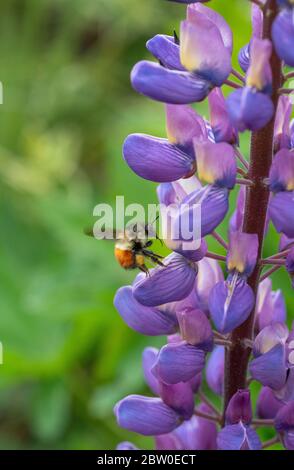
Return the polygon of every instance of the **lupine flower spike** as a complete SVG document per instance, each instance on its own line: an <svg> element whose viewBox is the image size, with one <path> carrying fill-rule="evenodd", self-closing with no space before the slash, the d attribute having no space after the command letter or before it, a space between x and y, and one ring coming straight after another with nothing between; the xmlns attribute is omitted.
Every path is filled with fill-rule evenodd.
<svg viewBox="0 0 294 470"><path fill-rule="evenodd" d="M159 184L156 189L161 211L163 240L171 253L146 274L139 273L131 285L121 287L115 295L114 304L123 321L140 335L162 337L161 348L147 347L143 353L143 374L153 396L133 394L121 399L114 409L118 425L127 430L153 437L156 450L258 450L276 444L294 450L294 328L290 331L282 288L274 290L271 275L280 268L289 274L289 286L294 287L294 125L291 121L292 105L285 84L294 73L285 68L294 67L294 0L260 0L252 2L252 37L238 54L241 71L232 68L232 32L224 18L206 5L208 0L174 0L179 4L186 4L186 15L179 27L179 37L160 33L147 41L147 50L155 59L138 62L130 73L132 86L139 93L162 103L166 116L166 135L161 137L133 133L126 138L123 148L123 157L130 169L139 177ZM265 253L264 245L270 223L281 236L275 253ZM270 425L277 435L269 441L262 442L255 428L260 425ZM251 151L240 148L239 132L253 131ZM203 392L209 388L214 395L222 398L224 409L220 410ZM200 115L196 104L207 99L207 118ZM122 450L136 450L135 444L124 440L116 449ZM240 185L235 208L230 195L236 185ZM256 408L252 404L251 397L258 387ZM173 210L163 217L166 206L172 206ZM221 252L210 251L217 242ZM257 386L250 390L253 380Z"/></svg>

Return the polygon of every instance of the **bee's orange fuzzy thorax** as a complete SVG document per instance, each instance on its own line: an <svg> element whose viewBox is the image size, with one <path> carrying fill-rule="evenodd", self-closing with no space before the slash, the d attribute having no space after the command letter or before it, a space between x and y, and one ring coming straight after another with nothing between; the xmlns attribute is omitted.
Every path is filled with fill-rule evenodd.
<svg viewBox="0 0 294 470"><path fill-rule="evenodd" d="M133 252L129 250L124 250L117 248L115 248L114 253L117 260L122 267L126 269L129 269L134 267L134 261L135 261Z"/></svg>

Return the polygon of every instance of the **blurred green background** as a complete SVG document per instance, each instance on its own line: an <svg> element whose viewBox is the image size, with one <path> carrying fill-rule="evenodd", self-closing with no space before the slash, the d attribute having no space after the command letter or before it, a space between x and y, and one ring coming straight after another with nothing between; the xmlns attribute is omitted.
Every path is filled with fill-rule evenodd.
<svg viewBox="0 0 294 470"><path fill-rule="evenodd" d="M115 402L127 394L145 392L141 366L141 351L145 345L160 345L164 339L146 338L128 330L113 307L112 301L116 288L131 281L134 276L121 270L114 260L112 244L91 240L83 235L83 227L94 223L93 207L100 202L115 203L115 195L124 195L127 202L151 203L156 201L155 184L141 180L128 169L121 158L121 146L126 134L133 132L144 132L160 136L165 136L164 110L162 105L136 95L129 84L129 74L134 62L149 56L145 49L145 41L158 32L171 34L185 13L184 7L161 0L1 0L0 17L0 78L4 87L4 103L0 108L0 183L1 187L0 272L0 337L4 350L4 364L0 366L0 448L112 449L120 441L127 438L144 448L152 447L152 440L129 434L118 428L113 417L112 408ZM248 40L250 33L248 0L215 0L209 4L220 11L231 24L235 34L235 52ZM290 305L289 283L286 274L275 276L275 286L283 285ZM276 249L277 239L271 231L266 250L269 254ZM198 105L199 112L207 113L205 105ZM245 136L243 140L244 151L249 138Z"/></svg>

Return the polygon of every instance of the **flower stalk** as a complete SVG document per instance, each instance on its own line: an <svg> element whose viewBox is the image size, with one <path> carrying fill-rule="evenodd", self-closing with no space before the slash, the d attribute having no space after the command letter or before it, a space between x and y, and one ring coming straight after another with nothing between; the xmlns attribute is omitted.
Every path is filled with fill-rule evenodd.
<svg viewBox="0 0 294 470"><path fill-rule="evenodd" d="M243 229L244 232L258 235L259 244L258 259L262 259L262 254L266 221L266 217L269 200L269 189L263 184L263 180L269 176L273 155L274 116L269 123L262 129L252 134L249 173L249 177L255 184L248 188L246 195L245 210ZM239 390L246 387L247 371L248 363L251 350L242 348L242 340L245 338L253 339L255 312L255 305L248 319L238 328L233 331L231 340L233 344L232 348L226 351L225 372L225 391L224 402L225 410L232 396ZM270 63L272 72L273 82L272 81L273 90L272 99L276 110L277 108L279 92L282 82L282 74L281 61L273 49ZM265 14L263 26L263 39L271 39L271 31L273 22L278 12L275 0L269 0L267 4L267 14ZM258 262L247 282L256 294L260 279L261 267Z"/></svg>

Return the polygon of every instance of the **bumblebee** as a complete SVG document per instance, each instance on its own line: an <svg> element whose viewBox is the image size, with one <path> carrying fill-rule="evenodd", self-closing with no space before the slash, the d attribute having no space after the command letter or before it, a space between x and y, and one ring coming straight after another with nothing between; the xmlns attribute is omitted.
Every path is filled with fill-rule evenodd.
<svg viewBox="0 0 294 470"><path fill-rule="evenodd" d="M162 256L149 249L152 246L153 242L150 238L152 231L152 226L135 224L126 227L124 231L112 231L112 236L110 237L105 232L105 239L111 238L115 240L114 255L121 267L127 270L138 269L146 274L150 273L146 264L146 260L148 260L155 265L164 266L162 262ZM85 234L95 237L95 236L92 230L87 230ZM159 239L156 233L153 232L153 238Z"/></svg>

